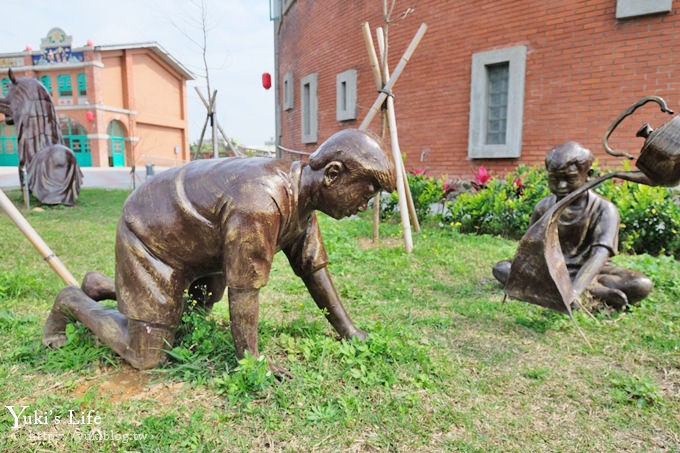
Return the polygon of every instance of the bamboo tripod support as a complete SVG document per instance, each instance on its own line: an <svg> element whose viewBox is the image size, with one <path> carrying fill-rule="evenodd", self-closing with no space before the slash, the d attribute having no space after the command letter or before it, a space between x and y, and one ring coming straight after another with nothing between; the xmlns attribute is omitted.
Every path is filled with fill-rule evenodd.
<svg viewBox="0 0 680 453"><path fill-rule="evenodd" d="M216 117L216 109L215 107L217 90L214 90L212 96L209 95L210 103L196 86L194 88L200 99L208 111L201 133L196 153L200 151L203 141L206 129L210 121L212 130L211 129L213 148L213 157L217 158L217 140L216 135L218 130L222 136L226 146L233 152L235 156L242 156L242 153L235 148L225 133Z"/></svg>
<svg viewBox="0 0 680 453"><path fill-rule="evenodd" d="M10 218L27 238L45 260L67 285L80 286L74 277L49 247L32 227L7 196L4 191L0 190L0 205Z"/></svg>
<svg viewBox="0 0 680 453"><path fill-rule="evenodd" d="M383 29L378 28L378 41L383 59L382 71L380 67L368 23L364 22L362 28L364 38L376 84L379 91L378 97L369 110L359 129L366 130L386 100L387 108L387 117L396 175L399 206L402 224L404 231L404 237L406 252L411 253L413 246L409 216L413 219L415 231L419 231L420 229L409 187L399 145L393 97L390 95L391 90L427 29L426 25L422 24L403 55L392 75L390 77L384 51L385 47Z"/></svg>
<svg viewBox="0 0 680 453"><path fill-rule="evenodd" d="M397 138L396 146L400 157L399 162L402 168L402 181L404 188L409 215L415 232L420 232L420 227L412 196L408 182L407 172L401 155L401 151ZM386 84L390 77L387 59L386 46L386 34L382 27L377 27L376 32L377 40L382 62L382 70L376 75L382 79L382 85ZM396 121L396 116L393 96L388 96L387 103L387 118L390 131L394 131L395 137L398 137Z"/></svg>

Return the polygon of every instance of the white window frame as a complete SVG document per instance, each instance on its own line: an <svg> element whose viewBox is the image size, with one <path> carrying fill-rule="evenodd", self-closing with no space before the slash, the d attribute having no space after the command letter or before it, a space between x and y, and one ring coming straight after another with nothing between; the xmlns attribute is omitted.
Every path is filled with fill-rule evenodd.
<svg viewBox="0 0 680 453"><path fill-rule="evenodd" d="M617 0L616 15L616 19L623 19L661 13L669 13L672 9L672 0Z"/></svg>
<svg viewBox="0 0 680 453"><path fill-rule="evenodd" d="M301 130L301 143L316 143L318 140L318 73L312 73L302 78L300 82Z"/></svg>
<svg viewBox="0 0 680 453"><path fill-rule="evenodd" d="M522 135L527 48L523 46L514 47L476 53L472 55L469 135L468 148L468 157L472 159L493 158L518 158L521 154ZM486 66L508 62L509 68L508 106L506 129L506 144L486 145L487 103L487 92L488 84Z"/></svg>
<svg viewBox="0 0 680 453"><path fill-rule="evenodd" d="M282 104L284 111L290 110L294 108L294 79L293 72L289 70L285 75L283 79L282 98L283 96Z"/></svg>
<svg viewBox="0 0 680 453"><path fill-rule="evenodd" d="M357 69L351 69L336 75L336 117L337 121L355 120L357 117Z"/></svg>

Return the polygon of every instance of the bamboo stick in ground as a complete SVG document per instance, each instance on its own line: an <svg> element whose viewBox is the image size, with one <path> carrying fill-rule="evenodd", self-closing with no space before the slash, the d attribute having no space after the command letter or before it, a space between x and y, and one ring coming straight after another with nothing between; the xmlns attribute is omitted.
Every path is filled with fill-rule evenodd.
<svg viewBox="0 0 680 453"><path fill-rule="evenodd" d="M405 248L407 253L412 253L413 244L411 228L404 190L403 177L404 179L403 168L400 164L401 158L398 143L398 139L393 128L389 127L390 131L390 138L392 145L392 152L395 165L395 172L399 207L404 236ZM372 52L369 51L369 58L376 58L371 64L377 67L377 58L375 55L375 50ZM370 122L367 117L362 124L359 129L366 130ZM378 98L384 95L387 97L385 93L381 92ZM388 124L391 126L390 120L388 114ZM370 44L373 48L372 39L370 39ZM367 35L370 38L370 28ZM378 78L376 77L376 85L378 85ZM366 40L367 46L369 45L369 40ZM379 84L382 85L382 77ZM368 27L366 23L364 30ZM374 68L374 76L376 74Z"/></svg>
<svg viewBox="0 0 680 453"><path fill-rule="evenodd" d="M370 28L367 22L361 24L364 40L369 57L369 61L374 77L375 84L378 91L382 90L382 80L378 66L378 59L376 55L371 33ZM377 244L379 241L380 204L381 193L379 191L373 199L374 208L373 213L373 242ZM384 140L384 135L386 123L386 119L383 112L383 119L381 127L381 136Z"/></svg>
<svg viewBox="0 0 680 453"><path fill-rule="evenodd" d="M73 276L49 247L43 240L14 205L4 192L0 189L0 205L10 218L27 238L40 254L67 285L80 286Z"/></svg>
<svg viewBox="0 0 680 453"><path fill-rule="evenodd" d="M412 196L408 182L408 175L403 161L400 157L399 163L402 167L402 173L403 177L402 181L404 185L404 192L406 196L406 202L413 228L416 232L420 232L420 227ZM383 27L380 27L376 29L378 45L382 61L382 85L386 84L390 78L387 56L386 38ZM387 111L388 123L390 115L394 118L395 135L398 135L396 129L396 113L394 107L393 96L388 96L392 101L387 103L388 106ZM401 152L398 153L401 157ZM392 106L390 109L390 103Z"/></svg>

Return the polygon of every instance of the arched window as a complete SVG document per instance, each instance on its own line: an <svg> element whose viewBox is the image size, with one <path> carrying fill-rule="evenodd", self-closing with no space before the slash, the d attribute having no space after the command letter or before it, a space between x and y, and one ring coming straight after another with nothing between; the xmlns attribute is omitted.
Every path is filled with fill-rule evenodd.
<svg viewBox="0 0 680 453"><path fill-rule="evenodd" d="M114 120L109 125L107 131L109 138L109 165L112 167L119 167L125 165L125 148L124 129L121 122Z"/></svg>
<svg viewBox="0 0 680 453"><path fill-rule="evenodd" d="M39 80L50 94L51 96L52 94L52 80L50 76L48 75L42 75Z"/></svg>
<svg viewBox="0 0 680 453"><path fill-rule="evenodd" d="M72 88L72 80L70 74L61 74L57 76L57 80L58 96L61 97L72 97L73 93Z"/></svg>
<svg viewBox="0 0 680 453"><path fill-rule="evenodd" d="M87 167L92 166L91 148L89 138L83 126L69 118L65 118L60 121L61 125L61 129L65 146L69 147L74 153L78 162L81 167Z"/></svg>

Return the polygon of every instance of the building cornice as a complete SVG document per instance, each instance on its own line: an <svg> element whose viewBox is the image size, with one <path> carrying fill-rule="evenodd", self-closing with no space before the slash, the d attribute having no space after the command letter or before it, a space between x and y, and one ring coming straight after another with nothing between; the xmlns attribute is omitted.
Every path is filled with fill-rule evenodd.
<svg viewBox="0 0 680 453"><path fill-rule="evenodd" d="M143 49L147 49L151 51L169 65L187 80L194 80L195 78L194 74L190 71L159 44L153 40L152 42L148 42L108 45L96 45L94 48L95 52L103 52L120 50Z"/></svg>
<svg viewBox="0 0 680 453"><path fill-rule="evenodd" d="M123 114L130 115L137 115L137 111L127 109L108 106L97 104L78 104L80 105L64 106L55 106L56 110L59 111L87 110L91 111L94 110L110 112Z"/></svg>
<svg viewBox="0 0 680 453"><path fill-rule="evenodd" d="M92 66L102 68L104 67L103 63L99 61L86 61L88 62L68 63L60 63L45 65L28 65L11 67L14 72L24 72L28 71L41 72L61 71L65 70L76 69Z"/></svg>

